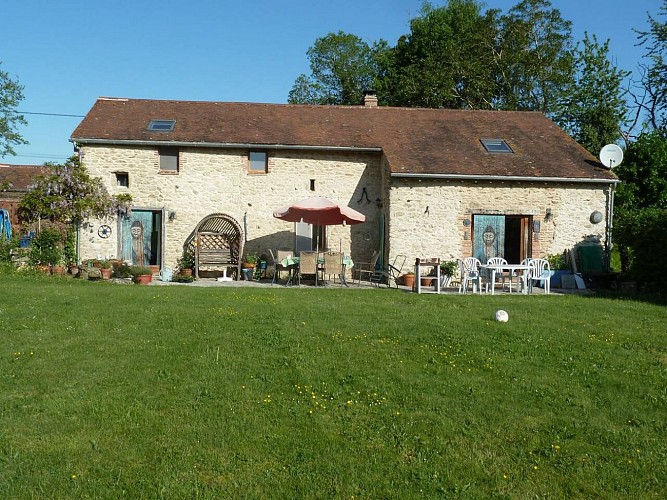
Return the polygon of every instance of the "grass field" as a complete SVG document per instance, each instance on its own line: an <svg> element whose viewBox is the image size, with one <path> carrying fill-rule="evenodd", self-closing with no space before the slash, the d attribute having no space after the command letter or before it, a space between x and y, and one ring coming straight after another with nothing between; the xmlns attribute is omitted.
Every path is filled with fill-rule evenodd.
<svg viewBox="0 0 667 500"><path fill-rule="evenodd" d="M649 303L578 296L500 296L419 295L387 290L325 290L126 286L0 273L0 498L490 498L667 498L667 308ZM509 312L509 323L492 321L499 307Z"/></svg>

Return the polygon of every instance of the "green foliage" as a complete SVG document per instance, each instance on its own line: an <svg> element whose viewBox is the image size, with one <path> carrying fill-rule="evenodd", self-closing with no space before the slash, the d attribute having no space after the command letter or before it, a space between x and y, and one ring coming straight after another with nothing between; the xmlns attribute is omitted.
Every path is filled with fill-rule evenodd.
<svg viewBox="0 0 667 500"><path fill-rule="evenodd" d="M549 113L554 111L563 89L572 80L574 72L574 62L571 43L571 22L563 19L559 11L552 8L549 0L524 0L509 10L508 14L501 17L500 42L497 50L500 73L500 85L499 108L510 110L536 110Z"/></svg>
<svg viewBox="0 0 667 500"><path fill-rule="evenodd" d="M129 270L128 268L129 274L133 277L135 277L143 275L152 275L152 272L150 268L145 266L129 266Z"/></svg>
<svg viewBox="0 0 667 500"><path fill-rule="evenodd" d="M647 113L650 126L655 129L667 127L667 20L662 22L649 14L648 18L650 29L645 32L639 32L639 45L646 47L646 56L650 62L644 69L642 76L642 82L644 90L644 96L637 100L642 111ZM663 0L658 15L667 17L667 0Z"/></svg>
<svg viewBox="0 0 667 500"><path fill-rule="evenodd" d="M63 236L58 230L50 228L44 228L31 240L30 251L30 259L33 264L38 265L58 265L62 263L63 255Z"/></svg>
<svg viewBox="0 0 667 500"><path fill-rule="evenodd" d="M50 174L39 177L36 184L22 199L19 209L19 214L23 221L34 221L41 219L77 224L90 217L103 218L112 216L126 209L129 202L127 193L116 197L109 195L100 178L94 178L89 175L77 156L72 156L63 164L50 164L51 170Z"/></svg>
<svg viewBox="0 0 667 500"><path fill-rule="evenodd" d="M245 254L242 260L244 263L255 264L259 261L259 255L256 253L249 253Z"/></svg>
<svg viewBox="0 0 667 500"><path fill-rule="evenodd" d="M580 144L596 156L604 145L617 142L621 137L621 131L628 114L628 104L624 97L625 92L622 87L624 81L630 73L617 68L609 61L609 39L600 47L594 34L591 40L586 32L582 47L578 46L575 50L575 76L564 88L559 100L554 116L555 121L561 126Z"/></svg>
<svg viewBox="0 0 667 500"><path fill-rule="evenodd" d="M172 280L173 282L182 283L190 283L194 282L194 276L188 276L180 274L176 274L172 276Z"/></svg>
<svg viewBox="0 0 667 500"><path fill-rule="evenodd" d="M16 110L20 103L24 99L23 92L23 87L19 84L18 80L13 80L7 72L0 70L0 156L11 155L15 155L12 145L28 144L18 132L17 128L21 126L26 126L27 122L23 115L17 113Z"/></svg>
<svg viewBox="0 0 667 500"><path fill-rule="evenodd" d="M359 37L339 31L317 39L314 45L308 49L307 55L310 62L311 76L299 75L288 97L288 103L316 104L357 105L361 103L364 90L372 89L377 71L374 64L371 47Z"/></svg>
<svg viewBox="0 0 667 500"><path fill-rule="evenodd" d="M450 0L446 6L435 8L429 4L424 5L421 15L410 22L411 33L400 38L395 48L377 54L381 69L378 89L386 103L396 106L462 108L492 108L496 93L496 79L493 47L497 32L497 11L490 11L484 16L481 12L481 5L473 0Z"/></svg>
<svg viewBox="0 0 667 500"><path fill-rule="evenodd" d="M455 259L450 261L442 261L440 264L441 273L446 276L453 277L456 273L458 269L458 263Z"/></svg>
<svg viewBox="0 0 667 500"><path fill-rule="evenodd" d="M179 269L193 269L195 265L195 256L193 251L189 247L185 247L183 251L181 257L177 260L177 264Z"/></svg>
<svg viewBox="0 0 667 500"><path fill-rule="evenodd" d="M621 248L621 255L623 270L628 271L634 279L651 290L663 292L667 291L667 280L665 280L664 271L667 267L667 231L665 231L665 220L667 220L667 208L632 208L628 209L621 209L616 212L614 228L614 239Z"/></svg>
<svg viewBox="0 0 667 500"><path fill-rule="evenodd" d="M3 470L0 486L4 498L426 498L665 498L666 488L659 471L665 471L665 307L642 302L571 296L420 295L386 290L339 290L114 286L78 280L0 274L0 303L4 353L0 358L0 458ZM510 323L497 323L491 318L499 308L509 311Z"/></svg>
<svg viewBox="0 0 667 500"><path fill-rule="evenodd" d="M567 261L563 252L560 254L556 254L548 255L546 258L549 263L551 270L562 270L567 269Z"/></svg>
<svg viewBox="0 0 667 500"><path fill-rule="evenodd" d="M615 206L626 208L644 208L648 207L667 208L667 131L658 129L643 132L634 142L630 143L625 153L623 163L613 170L622 182L619 186L615 198Z"/></svg>

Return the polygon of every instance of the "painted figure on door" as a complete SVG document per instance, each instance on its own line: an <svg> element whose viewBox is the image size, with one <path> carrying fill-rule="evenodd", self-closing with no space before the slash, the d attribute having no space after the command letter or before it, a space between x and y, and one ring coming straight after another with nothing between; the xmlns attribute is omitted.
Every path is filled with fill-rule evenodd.
<svg viewBox="0 0 667 500"><path fill-rule="evenodd" d="M132 241L132 262L136 265L145 266L144 245L144 230L141 221L137 220L132 223L130 230Z"/></svg>

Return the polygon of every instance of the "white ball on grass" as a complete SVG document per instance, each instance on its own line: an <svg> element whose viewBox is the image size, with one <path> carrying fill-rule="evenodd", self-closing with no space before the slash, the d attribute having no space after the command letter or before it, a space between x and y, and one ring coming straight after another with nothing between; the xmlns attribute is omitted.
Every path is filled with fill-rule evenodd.
<svg viewBox="0 0 667 500"><path fill-rule="evenodd" d="M503 322L507 322L509 318L508 314L506 311L502 310L497 310L495 316L496 321Z"/></svg>

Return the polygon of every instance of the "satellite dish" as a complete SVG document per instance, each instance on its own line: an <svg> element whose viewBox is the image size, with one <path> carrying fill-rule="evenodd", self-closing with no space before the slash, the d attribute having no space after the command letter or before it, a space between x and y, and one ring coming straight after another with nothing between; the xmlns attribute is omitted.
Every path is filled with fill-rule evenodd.
<svg viewBox="0 0 667 500"><path fill-rule="evenodd" d="M614 144L609 144L604 146L601 150L599 154L599 158L604 166L610 169L620 165L623 159L623 151L618 145Z"/></svg>

